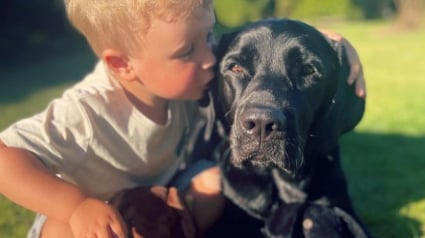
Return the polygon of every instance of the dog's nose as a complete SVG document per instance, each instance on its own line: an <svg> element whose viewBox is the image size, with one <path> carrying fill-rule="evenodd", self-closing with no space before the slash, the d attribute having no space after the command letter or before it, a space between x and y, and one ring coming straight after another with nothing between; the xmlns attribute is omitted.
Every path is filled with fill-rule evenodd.
<svg viewBox="0 0 425 238"><path fill-rule="evenodd" d="M283 113L279 110L271 108L248 108L242 112L241 117L241 126L245 133L251 136L254 136L264 140L269 138L276 134L277 131L282 131L285 119Z"/></svg>

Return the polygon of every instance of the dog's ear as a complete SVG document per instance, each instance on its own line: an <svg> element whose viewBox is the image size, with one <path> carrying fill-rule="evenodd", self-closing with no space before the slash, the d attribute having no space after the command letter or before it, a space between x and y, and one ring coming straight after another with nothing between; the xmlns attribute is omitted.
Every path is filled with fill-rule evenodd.
<svg viewBox="0 0 425 238"><path fill-rule="evenodd" d="M314 136L312 145L319 151L326 153L337 145L339 136L353 129L360 121L363 116L365 108L365 98L359 98L355 93L355 86L347 83L348 76L350 71L350 67L344 46L338 42L332 41L331 44L337 55L338 59L337 65L339 66L335 75L335 79L337 84L335 93L331 103L326 110L321 116L321 118L317 118L317 122L311 130L310 133Z"/></svg>
<svg viewBox="0 0 425 238"><path fill-rule="evenodd" d="M340 41L332 45L337 53L340 65L340 68L338 78L338 86L336 94L334 99L336 108L335 109L339 123L339 133L341 134L351 130L358 124L363 116L365 108L365 98L359 98L355 93L355 84L349 85L347 81L349 75L350 69L350 65L348 61L348 57L345 48Z"/></svg>
<svg viewBox="0 0 425 238"><path fill-rule="evenodd" d="M362 227L352 216L341 209L337 208L339 207L334 207L333 209L336 215L343 221L348 231L346 231L352 235L352 237L359 238L367 238L368 236L365 231Z"/></svg>
<svg viewBox="0 0 425 238"><path fill-rule="evenodd" d="M218 43L215 45L214 50L215 55L217 59L217 62L220 62L221 59L228 50L229 45L230 45L235 38L240 32L240 30L236 30L226 33L224 33L219 39Z"/></svg>

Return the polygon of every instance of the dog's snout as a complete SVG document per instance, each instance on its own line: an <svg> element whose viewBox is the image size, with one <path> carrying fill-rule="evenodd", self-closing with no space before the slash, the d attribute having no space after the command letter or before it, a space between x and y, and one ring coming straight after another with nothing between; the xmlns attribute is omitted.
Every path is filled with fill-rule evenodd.
<svg viewBox="0 0 425 238"><path fill-rule="evenodd" d="M257 137L262 140L267 139L275 135L277 131L282 131L284 124L284 116L282 112L276 109L268 108L249 108L244 111L241 115L241 127L245 133L251 136Z"/></svg>

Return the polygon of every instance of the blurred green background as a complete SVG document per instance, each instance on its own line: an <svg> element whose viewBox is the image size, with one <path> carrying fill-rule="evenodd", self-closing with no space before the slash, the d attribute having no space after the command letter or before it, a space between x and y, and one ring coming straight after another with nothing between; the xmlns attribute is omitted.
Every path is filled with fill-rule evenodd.
<svg viewBox="0 0 425 238"><path fill-rule="evenodd" d="M216 32L218 37L225 32L261 18L274 17L288 17L303 20L313 25L340 33L352 42L361 57L367 82L367 104L365 116L355 131L342 137L343 165L347 175L354 205L374 236L384 238L425 237L425 171L425 108L424 102L425 74L425 47L424 10L425 0L219 0L215 0L217 19ZM39 112L52 98L59 96L65 89L91 70L96 60L82 36L75 32L67 21L63 9L63 0L1 0L0 8L0 131L20 118ZM11 203L0 195L0 237L24 237L34 214Z"/></svg>

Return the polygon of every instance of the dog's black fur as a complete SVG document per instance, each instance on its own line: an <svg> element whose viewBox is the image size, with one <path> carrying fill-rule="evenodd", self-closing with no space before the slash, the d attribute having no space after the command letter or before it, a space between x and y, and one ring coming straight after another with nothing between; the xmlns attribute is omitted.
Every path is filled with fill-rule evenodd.
<svg viewBox="0 0 425 238"><path fill-rule="evenodd" d="M305 215L293 214L289 211L305 212L312 209L317 211L314 222L322 231L328 229L331 223L326 223L326 216L340 221L354 237L367 237L362 228L350 230L350 226L335 209L343 211L358 228L358 219L353 209L347 190L346 180L340 164L339 146L338 142L340 135L353 129L363 116L365 101L357 97L353 87L347 84L349 66L343 47L337 42L330 41L314 28L302 22L285 19L271 19L257 22L239 31L223 36L217 47L218 64L216 85L211 87L216 115L230 141L230 154L220 161L223 177L223 189L226 197L252 217L259 220L263 225L263 234L269 237L330 237L328 236L302 236L295 222L281 224L286 220ZM292 227L287 235L277 234L283 229L279 226ZM349 237L335 229L335 237ZM238 224L249 231L250 225ZM244 237L258 237L254 232Z"/></svg>

